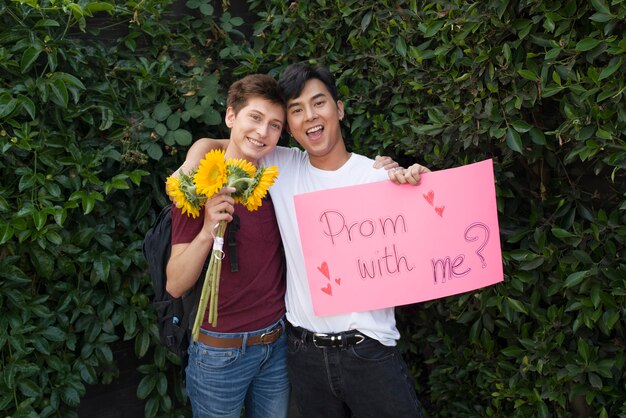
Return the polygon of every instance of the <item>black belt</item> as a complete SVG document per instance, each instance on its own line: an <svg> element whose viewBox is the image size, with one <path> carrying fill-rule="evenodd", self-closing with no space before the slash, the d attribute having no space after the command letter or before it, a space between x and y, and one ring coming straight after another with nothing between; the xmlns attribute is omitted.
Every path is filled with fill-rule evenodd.
<svg viewBox="0 0 626 418"><path fill-rule="evenodd" d="M344 348L359 344L368 338L368 337L357 330L353 330L339 333L316 333L300 327L290 326L289 329L292 334L305 343L313 344L316 348L333 348L340 347Z"/></svg>

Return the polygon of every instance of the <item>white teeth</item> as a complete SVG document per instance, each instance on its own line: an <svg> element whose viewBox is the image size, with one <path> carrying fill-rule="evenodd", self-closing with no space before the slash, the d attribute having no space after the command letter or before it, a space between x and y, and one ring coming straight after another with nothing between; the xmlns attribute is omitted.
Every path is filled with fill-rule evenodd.
<svg viewBox="0 0 626 418"><path fill-rule="evenodd" d="M318 126L312 128L306 131L307 134L309 134L322 130L322 126Z"/></svg>
<svg viewBox="0 0 626 418"><path fill-rule="evenodd" d="M249 142L250 142L254 145L259 147L263 147L266 145L258 141L251 138L248 138Z"/></svg>

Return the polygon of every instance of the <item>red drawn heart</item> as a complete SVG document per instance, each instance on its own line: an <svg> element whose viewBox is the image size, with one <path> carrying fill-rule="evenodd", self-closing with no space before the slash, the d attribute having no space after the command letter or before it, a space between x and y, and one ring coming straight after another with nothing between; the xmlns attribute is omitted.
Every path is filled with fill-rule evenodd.
<svg viewBox="0 0 626 418"><path fill-rule="evenodd" d="M340 285L341 283L341 278L335 278L335 283L336 281L337 285Z"/></svg>
<svg viewBox="0 0 626 418"><path fill-rule="evenodd" d="M330 282L326 287L321 288L322 291L327 294L331 296L332 296L332 290Z"/></svg>
<svg viewBox="0 0 626 418"><path fill-rule="evenodd" d="M441 206L443 207L435 207L435 212L441 217L443 217L443 213L445 208L445 206Z"/></svg>
<svg viewBox="0 0 626 418"><path fill-rule="evenodd" d="M433 206L434 202L434 191L430 190L427 194L423 194L423 196L428 203L432 206Z"/></svg>
<svg viewBox="0 0 626 418"><path fill-rule="evenodd" d="M322 265L316 268L319 270L329 281L330 279L329 268L327 263L325 261L321 264Z"/></svg>

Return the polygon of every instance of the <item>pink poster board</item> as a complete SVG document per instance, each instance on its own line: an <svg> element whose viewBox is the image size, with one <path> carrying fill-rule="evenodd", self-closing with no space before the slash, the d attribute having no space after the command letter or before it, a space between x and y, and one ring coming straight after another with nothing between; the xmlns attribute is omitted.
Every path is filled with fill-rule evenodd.
<svg viewBox="0 0 626 418"><path fill-rule="evenodd" d="M391 307L425 301L471 291L503 281L503 274L492 159L465 166L423 174L419 186L399 185L386 181L301 194L294 197L309 286L316 315L329 315Z"/></svg>

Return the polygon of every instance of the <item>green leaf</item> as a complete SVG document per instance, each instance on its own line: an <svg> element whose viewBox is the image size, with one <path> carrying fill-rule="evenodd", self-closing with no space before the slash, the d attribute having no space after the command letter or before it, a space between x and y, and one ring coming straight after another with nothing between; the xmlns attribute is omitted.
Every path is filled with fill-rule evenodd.
<svg viewBox="0 0 626 418"><path fill-rule="evenodd" d="M59 27L60 25L61 24L57 21L52 19L40 19L35 25L35 27Z"/></svg>
<svg viewBox="0 0 626 418"><path fill-rule="evenodd" d="M47 84L50 91L52 93L50 97L51 97L52 101L63 108L67 108L69 97L67 88L64 82L60 79L56 78L57 79L47 80Z"/></svg>
<svg viewBox="0 0 626 418"><path fill-rule="evenodd" d="M517 71L518 74L524 78L533 81L539 81L541 78L536 74L533 71L525 69L521 69Z"/></svg>
<svg viewBox="0 0 626 418"><path fill-rule="evenodd" d="M370 23L372 19L372 12L370 11L368 11L363 17L360 23L360 27L362 32L365 32Z"/></svg>
<svg viewBox="0 0 626 418"><path fill-rule="evenodd" d="M523 133L527 132L533 128L533 126L522 120L516 120L512 122L512 123L513 128L518 132Z"/></svg>
<svg viewBox="0 0 626 418"><path fill-rule="evenodd" d="M527 314L529 313L523 303L515 299L513 299L509 297L506 298L510 306L516 311L520 313Z"/></svg>
<svg viewBox="0 0 626 418"><path fill-rule="evenodd" d="M181 145L182 146L187 146L191 144L193 139L193 138L190 132L184 129L179 129L175 131L174 132L174 138L177 144Z"/></svg>
<svg viewBox="0 0 626 418"><path fill-rule="evenodd" d="M395 48L398 53L403 57L406 57L407 51L407 46L403 36L400 36L396 38Z"/></svg>
<svg viewBox="0 0 626 418"><path fill-rule="evenodd" d="M64 402L68 404L70 406L75 407L79 405L80 403L80 396L78 392L75 388L71 387L64 387L61 392L61 396Z"/></svg>
<svg viewBox="0 0 626 418"><path fill-rule="evenodd" d="M579 52L583 52L588 51L594 48L599 45L602 41L594 38L585 38L577 43L575 49Z"/></svg>
<svg viewBox="0 0 626 418"><path fill-rule="evenodd" d="M66 337L66 333L57 327L51 326L49 326L44 329L41 333L46 339L50 341L59 342L64 341Z"/></svg>
<svg viewBox="0 0 626 418"><path fill-rule="evenodd" d="M156 388L157 379L156 375L152 374L143 377L138 385L136 394L139 399L147 399L152 392Z"/></svg>
<svg viewBox="0 0 626 418"><path fill-rule="evenodd" d="M41 53L42 49L40 47L32 46L25 50L22 56L20 64L20 70L23 74L30 70L30 69Z"/></svg>
<svg viewBox="0 0 626 418"><path fill-rule="evenodd" d="M148 143L147 146L146 150L148 154L152 159L156 160L160 160L163 156L163 152L161 148L158 144L154 143Z"/></svg>
<svg viewBox="0 0 626 418"><path fill-rule="evenodd" d="M3 223L5 224L0 224L0 245L4 244L10 240L13 236L14 230L13 232L13 228L7 223Z"/></svg>
<svg viewBox="0 0 626 418"><path fill-rule="evenodd" d="M45 211L41 211L33 210L32 215L35 227L38 231L42 229L45 225L47 220L47 214Z"/></svg>
<svg viewBox="0 0 626 418"><path fill-rule="evenodd" d="M570 288L578 285L579 284L588 276L589 272L588 270L584 270L586 271L581 271L570 274L567 278L564 283L564 287L566 288Z"/></svg>
<svg viewBox="0 0 626 418"><path fill-rule="evenodd" d="M591 0L592 5L598 12L606 14L610 14L610 10L606 3L602 0Z"/></svg>
<svg viewBox="0 0 626 418"><path fill-rule="evenodd" d="M506 140L507 146L512 150L516 152L522 153L523 146L520 134L515 130L510 128L507 129Z"/></svg>
<svg viewBox="0 0 626 418"><path fill-rule="evenodd" d="M20 378L17 384L18 388L23 395L28 398L36 398L41 395L41 391L40 387L36 383L29 379Z"/></svg>
<svg viewBox="0 0 626 418"><path fill-rule="evenodd" d="M552 234L556 237L561 239L568 238L572 238L577 236L561 228L555 227L551 229Z"/></svg>
<svg viewBox="0 0 626 418"><path fill-rule="evenodd" d="M599 77L598 80L602 80L609 77L614 73L622 66L623 62L623 58L619 58L615 57L610 61L614 64L609 64L609 66L604 68L601 72Z"/></svg>
<svg viewBox="0 0 626 418"><path fill-rule="evenodd" d="M34 120L36 116L36 108L34 103L29 97L22 95L18 95L17 97L17 101L18 103L22 108L24 110L28 113L30 117Z"/></svg>
<svg viewBox="0 0 626 418"><path fill-rule="evenodd" d="M152 118L159 122L165 121L172 112L170 108L167 103L165 103L161 102L155 106L155 108L152 114Z"/></svg>
<svg viewBox="0 0 626 418"><path fill-rule="evenodd" d="M12 97L10 93L4 93L0 95L0 118L6 117L12 113L15 109L18 103L18 101Z"/></svg>

